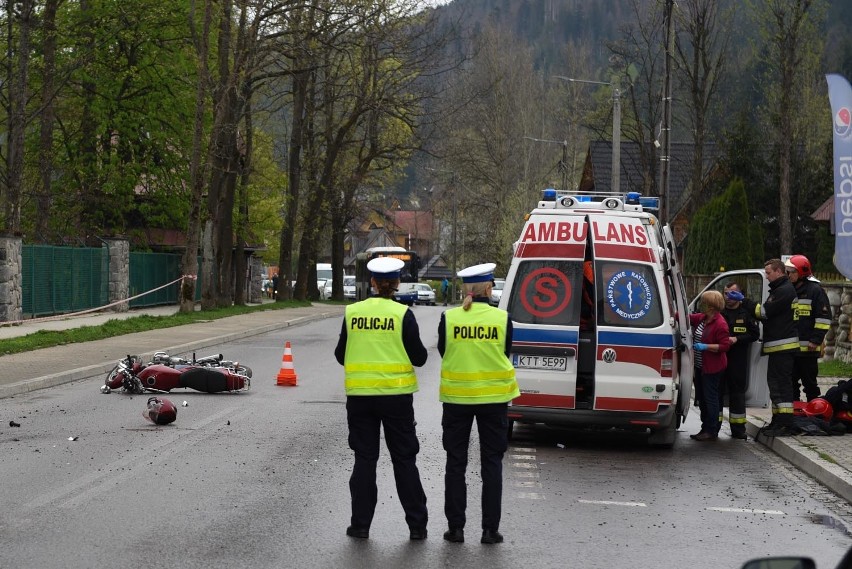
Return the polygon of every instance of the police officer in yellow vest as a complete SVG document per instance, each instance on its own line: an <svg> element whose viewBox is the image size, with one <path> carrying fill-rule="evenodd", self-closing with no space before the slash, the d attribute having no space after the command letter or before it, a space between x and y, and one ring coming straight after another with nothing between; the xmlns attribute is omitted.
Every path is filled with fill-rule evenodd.
<svg viewBox="0 0 852 569"><path fill-rule="evenodd" d="M347 536L367 539L377 501L376 469L380 451L380 427L384 428L386 444L392 460L396 487L402 504L412 540L426 539L428 515L425 496L416 462L419 446L416 434L412 394L419 389L413 366L421 367L427 360L427 351L420 339L418 326L413 313L405 306L394 301L393 294L398 286L403 261L393 258L376 258L366 265L372 274L371 283L378 295L347 306L335 357L345 370L346 407L349 430L349 445L355 454L355 463L349 483L352 507L351 524L346 531Z"/></svg>
<svg viewBox="0 0 852 569"><path fill-rule="evenodd" d="M504 537L498 532L501 516L502 486L502 458L508 446L508 402L520 395L514 369L509 359L512 340L512 324L507 312L489 306L495 263L487 263L466 268L459 272L467 294L461 307L451 309L442 314L438 332L438 348L443 358L441 372L440 399L443 403L443 445L447 455L445 479L445 511L449 528L444 534L444 540L463 543L467 497L465 476L472 423L475 417L479 436L482 485L482 544L502 543Z"/></svg>

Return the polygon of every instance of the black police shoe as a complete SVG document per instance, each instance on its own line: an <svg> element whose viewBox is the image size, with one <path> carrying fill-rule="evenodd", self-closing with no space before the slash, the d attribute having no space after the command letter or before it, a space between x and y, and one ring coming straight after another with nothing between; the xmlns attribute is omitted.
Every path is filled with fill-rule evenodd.
<svg viewBox="0 0 852 569"><path fill-rule="evenodd" d="M354 538L365 539L369 538L369 528L365 528L353 526L349 526L346 530L346 535Z"/></svg>
<svg viewBox="0 0 852 569"><path fill-rule="evenodd" d="M410 527L410 540L422 540L426 539L428 531L426 527Z"/></svg>
<svg viewBox="0 0 852 569"><path fill-rule="evenodd" d="M504 538L497 530L484 529L482 534L481 541L482 544L493 544L502 543Z"/></svg>
<svg viewBox="0 0 852 569"><path fill-rule="evenodd" d="M743 440L747 440L748 438L747 434L744 432L732 432L731 435L732 438L737 439Z"/></svg>
<svg viewBox="0 0 852 569"><path fill-rule="evenodd" d="M444 540L451 542L458 543L464 543L464 532L462 528L452 528L444 532L443 536Z"/></svg>

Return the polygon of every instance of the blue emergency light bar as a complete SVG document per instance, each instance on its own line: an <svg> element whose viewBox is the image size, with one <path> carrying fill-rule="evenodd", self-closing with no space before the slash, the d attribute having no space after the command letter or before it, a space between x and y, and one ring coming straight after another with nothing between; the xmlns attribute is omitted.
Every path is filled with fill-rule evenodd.
<svg viewBox="0 0 852 569"><path fill-rule="evenodd" d="M640 197L639 202L643 209L650 210L659 210L660 206L660 198L648 196L649 197Z"/></svg>
<svg viewBox="0 0 852 569"><path fill-rule="evenodd" d="M557 190L552 188L548 188L543 190L543 194L542 201L556 201L557 195Z"/></svg>

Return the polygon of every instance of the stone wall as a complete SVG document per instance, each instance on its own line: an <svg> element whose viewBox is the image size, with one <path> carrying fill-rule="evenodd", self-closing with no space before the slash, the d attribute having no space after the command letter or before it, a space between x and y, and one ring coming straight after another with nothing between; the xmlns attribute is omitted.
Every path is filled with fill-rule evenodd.
<svg viewBox="0 0 852 569"><path fill-rule="evenodd" d="M122 239L109 239L105 240L108 248L109 262L108 291L110 304L129 298L130 282L129 272L130 258L130 250L129 241ZM115 312L127 312L129 309L129 302L121 302L110 309Z"/></svg>
<svg viewBox="0 0 852 569"><path fill-rule="evenodd" d="M0 322L14 322L22 319L22 239L13 237L0 237Z"/></svg>
<svg viewBox="0 0 852 569"><path fill-rule="evenodd" d="M852 324L852 283L848 284L822 284L829 298L832 309L832 325L826 336L826 344L824 360L838 359L847 363L852 363L852 338L850 334L850 324Z"/></svg>

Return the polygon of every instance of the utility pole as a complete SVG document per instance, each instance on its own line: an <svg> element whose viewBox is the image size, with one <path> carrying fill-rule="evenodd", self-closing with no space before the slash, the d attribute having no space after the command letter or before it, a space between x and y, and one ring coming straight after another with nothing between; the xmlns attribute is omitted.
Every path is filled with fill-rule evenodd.
<svg viewBox="0 0 852 569"><path fill-rule="evenodd" d="M661 144L659 194L661 198L661 205L660 214L663 224L668 223L669 211L669 182L671 149L672 95L672 66L674 45L673 0L666 0L665 6L666 30L666 41L665 76L663 98L663 119L660 132Z"/></svg>

